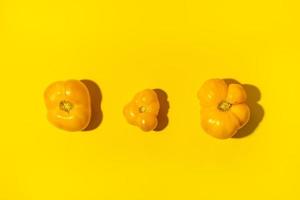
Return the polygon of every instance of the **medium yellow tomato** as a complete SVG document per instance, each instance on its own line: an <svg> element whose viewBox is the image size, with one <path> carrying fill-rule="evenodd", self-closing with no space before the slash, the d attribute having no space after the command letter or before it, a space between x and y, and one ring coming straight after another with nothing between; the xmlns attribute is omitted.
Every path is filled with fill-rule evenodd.
<svg viewBox="0 0 300 200"><path fill-rule="evenodd" d="M88 125L90 121L91 117L91 103L90 96L89 92L87 88L81 81L75 80L69 80L67 81L61 81L53 83L45 90L44 97L45 102L48 112L47 116L49 121L54 125L59 128L69 131L80 131L85 129Z"/></svg>
<svg viewBox="0 0 300 200"><path fill-rule="evenodd" d="M212 79L205 82L200 89L198 93L198 97L200 101L201 109L201 124L204 130L209 134L217 138L222 139L226 139L234 136L237 132L240 129L248 123L250 116L250 110L246 102L247 98L247 94L242 85L238 84L231 84L227 85L225 81L221 79Z"/></svg>
<svg viewBox="0 0 300 200"><path fill-rule="evenodd" d="M149 131L153 130L157 127L158 123L157 117L160 109L160 105L158 97L155 91L150 89L146 89L136 94L132 101L124 107L123 113L128 122L129 123L136 126L140 127L143 131Z"/></svg>

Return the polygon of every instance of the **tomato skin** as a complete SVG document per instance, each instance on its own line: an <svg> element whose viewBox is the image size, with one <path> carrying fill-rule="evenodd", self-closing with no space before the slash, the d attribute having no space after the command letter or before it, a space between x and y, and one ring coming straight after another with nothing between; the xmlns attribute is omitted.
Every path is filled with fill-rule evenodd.
<svg viewBox="0 0 300 200"><path fill-rule="evenodd" d="M126 119L128 123L138 127L142 130L146 132L154 130L157 127L158 123L157 117L160 109L160 105L158 97L155 91L150 89L146 89L136 94L132 101L125 106L123 110L123 114Z"/></svg>
<svg viewBox="0 0 300 200"><path fill-rule="evenodd" d="M50 84L47 88L44 93L44 99L46 107L48 112L47 117L50 123L61 129L69 131L81 131L85 129L89 124L91 117L91 101L89 92L87 87L81 81L77 80L68 80L66 81L60 81Z"/></svg>
<svg viewBox="0 0 300 200"><path fill-rule="evenodd" d="M198 93L198 97L200 101L201 109L201 125L204 130L209 134L214 137L221 139L225 139L233 137L239 130L247 124L250 118L250 109L246 103L247 95L245 90L241 84L231 84L227 85L225 81L221 79L210 79L203 84Z"/></svg>

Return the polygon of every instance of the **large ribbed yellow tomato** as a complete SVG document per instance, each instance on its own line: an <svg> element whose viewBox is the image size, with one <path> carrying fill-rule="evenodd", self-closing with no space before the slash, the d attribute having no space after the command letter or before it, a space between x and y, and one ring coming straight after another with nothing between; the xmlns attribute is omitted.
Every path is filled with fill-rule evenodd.
<svg viewBox="0 0 300 200"><path fill-rule="evenodd" d="M227 85L225 81L221 79L212 79L205 82L200 89L198 93L198 97L200 101L201 107L201 124L204 130L209 134L217 138L222 139L226 139L231 137L235 135L239 129L240 129L248 123L250 116L250 110L246 102L247 98L247 94L242 85L238 84L231 84Z"/></svg>
<svg viewBox="0 0 300 200"><path fill-rule="evenodd" d="M81 81L75 80L69 80L67 81L61 81L53 83L47 88L44 94L44 98L45 102L48 112L48 120L54 125L59 128L69 131L80 131L85 129L88 125L90 121L91 115L91 103L90 96L89 92L87 88Z"/></svg>

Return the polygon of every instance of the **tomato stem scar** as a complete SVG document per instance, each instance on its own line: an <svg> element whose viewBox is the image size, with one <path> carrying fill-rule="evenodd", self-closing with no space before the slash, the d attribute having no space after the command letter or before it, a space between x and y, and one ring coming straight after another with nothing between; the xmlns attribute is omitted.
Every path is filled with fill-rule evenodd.
<svg viewBox="0 0 300 200"><path fill-rule="evenodd" d="M229 110L232 106L232 104L226 101L222 101L218 106L218 109L224 112L230 111Z"/></svg>
<svg viewBox="0 0 300 200"><path fill-rule="evenodd" d="M66 112L69 113L72 109L74 107L72 103L68 101L64 100L60 102L59 107L61 110Z"/></svg>
<svg viewBox="0 0 300 200"><path fill-rule="evenodd" d="M146 112L146 107L145 106L141 106L140 108L139 106L139 112L142 113Z"/></svg>

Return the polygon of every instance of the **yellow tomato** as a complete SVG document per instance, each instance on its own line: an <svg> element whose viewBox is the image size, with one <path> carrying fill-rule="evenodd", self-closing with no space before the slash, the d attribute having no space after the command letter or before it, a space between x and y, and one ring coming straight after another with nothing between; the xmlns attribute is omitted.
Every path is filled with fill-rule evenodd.
<svg viewBox="0 0 300 200"><path fill-rule="evenodd" d="M75 80L69 80L67 81L61 81L53 83L47 88L44 94L44 98L45 102L48 112L47 116L49 121L57 127L69 131L80 131L85 129L88 125L90 121L91 115L91 103L90 96L89 92L87 88L81 81Z"/></svg>
<svg viewBox="0 0 300 200"><path fill-rule="evenodd" d="M136 94L132 101L124 107L123 113L128 122L129 123L136 126L140 127L143 131L149 131L153 130L157 127L158 123L157 117L159 112L160 106L159 100L157 95L156 92L150 89L146 89L146 90L140 92Z"/></svg>
<svg viewBox="0 0 300 200"><path fill-rule="evenodd" d="M225 81L221 79L212 79L205 82L200 89L198 93L198 97L200 101L201 107L201 124L204 130L209 134L217 138L222 139L226 139L234 136L237 132L240 129L248 123L250 116L250 110L246 102L247 98L247 94L242 85L238 84L231 84L227 85Z"/></svg>

